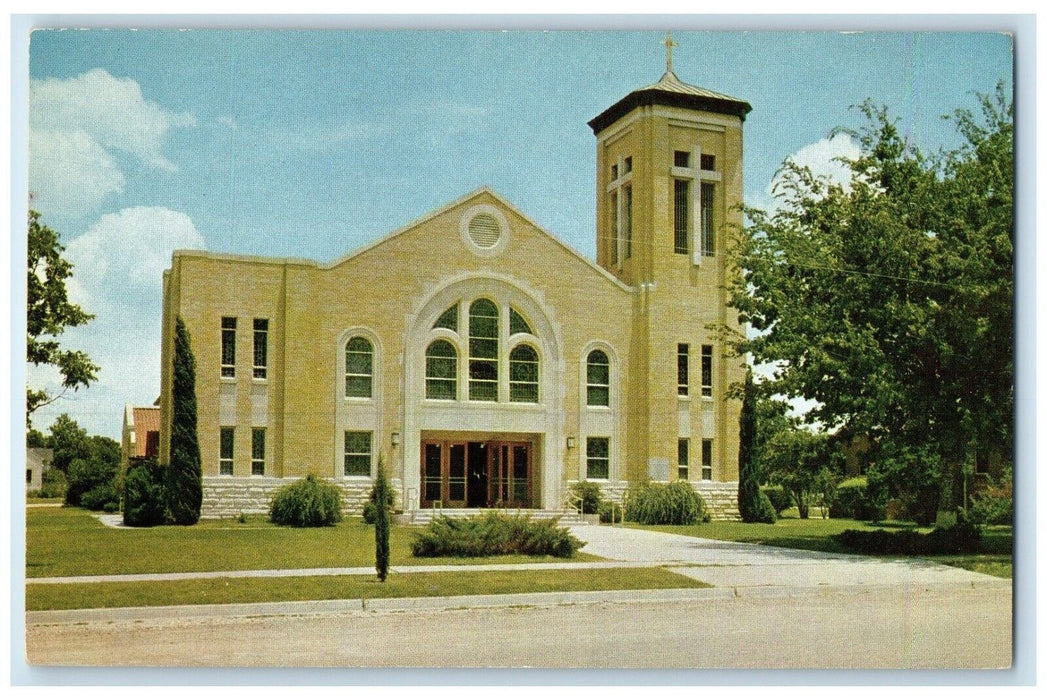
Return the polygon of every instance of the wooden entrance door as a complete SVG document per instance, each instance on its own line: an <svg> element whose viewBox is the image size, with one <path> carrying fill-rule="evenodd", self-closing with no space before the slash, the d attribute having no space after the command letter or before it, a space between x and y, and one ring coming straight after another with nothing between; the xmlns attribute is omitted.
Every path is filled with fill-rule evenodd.
<svg viewBox="0 0 1047 700"><path fill-rule="evenodd" d="M456 508L465 507L466 501L467 463L465 442L443 441L422 441L421 487L420 508L431 508L438 505L443 507Z"/></svg>
<svg viewBox="0 0 1047 700"><path fill-rule="evenodd" d="M533 502L531 444L524 442L489 442L488 447L488 500L491 507L510 508L532 508Z"/></svg>

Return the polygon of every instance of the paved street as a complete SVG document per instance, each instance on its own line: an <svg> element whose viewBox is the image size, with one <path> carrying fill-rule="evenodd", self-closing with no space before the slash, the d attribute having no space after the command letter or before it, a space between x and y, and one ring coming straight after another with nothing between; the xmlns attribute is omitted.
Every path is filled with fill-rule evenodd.
<svg viewBox="0 0 1047 700"><path fill-rule="evenodd" d="M85 665L501 667L816 668L1002 668L1011 660L1011 582L923 561L871 559L705 540L638 530L589 526L576 529L589 552L627 563L658 562L717 587L708 590L522 595L429 599L280 604L29 614L26 646L31 664Z"/></svg>

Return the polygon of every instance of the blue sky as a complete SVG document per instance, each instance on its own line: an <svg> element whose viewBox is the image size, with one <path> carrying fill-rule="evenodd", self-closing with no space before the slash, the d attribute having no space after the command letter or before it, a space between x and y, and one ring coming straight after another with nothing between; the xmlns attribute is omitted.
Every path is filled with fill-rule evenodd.
<svg viewBox="0 0 1047 700"><path fill-rule="evenodd" d="M656 81L665 70L664 32L187 31L92 30L35 31L30 42L29 184L44 221L60 232L76 267L71 292L97 319L64 335L65 344L86 350L103 368L97 383L34 415L34 425L45 430L59 413L68 412L91 432L118 437L124 403L151 403L159 393L160 278L174 248L198 247L223 252L332 260L482 185L491 186L544 227L586 256L594 257L595 140L586 122L632 90ZM853 106L868 98L887 106L910 139L924 149L957 145L956 135L941 117L959 107L976 108L975 92L991 92L998 81L1012 82L1011 38L994 33L675 32L674 70L682 80L744 99L754 106L745 124L745 193L748 203L767 206L770 180L784 159L791 156L829 173L833 155L853 153L853 141L827 138L834 128L861 125ZM48 382L49 373L30 371L30 382Z"/></svg>

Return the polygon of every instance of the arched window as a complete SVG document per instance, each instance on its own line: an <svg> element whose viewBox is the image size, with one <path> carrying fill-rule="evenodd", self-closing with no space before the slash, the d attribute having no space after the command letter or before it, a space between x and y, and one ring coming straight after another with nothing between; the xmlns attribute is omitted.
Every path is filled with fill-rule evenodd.
<svg viewBox="0 0 1047 700"><path fill-rule="evenodd" d="M349 340L346 345L345 362L345 397L353 397L372 398L373 370L373 349L371 343L365 338L357 336Z"/></svg>
<svg viewBox="0 0 1047 700"><path fill-rule="evenodd" d="M458 304L456 303L444 311L437 320L432 328L436 329L441 328L457 332L458 328Z"/></svg>
<svg viewBox="0 0 1047 700"><path fill-rule="evenodd" d="M457 351L451 343L445 340L437 340L430 344L426 351L426 398L432 399L455 400L457 396Z"/></svg>
<svg viewBox="0 0 1047 700"><path fill-rule="evenodd" d="M594 350L588 354L586 371L587 383L587 398L586 405L591 406L609 406L610 380L610 364L606 353L601 350Z"/></svg>
<svg viewBox="0 0 1047 700"><path fill-rule="evenodd" d="M469 315L469 400L498 401L498 359L499 337L499 315L497 306L490 300L481 298L470 304Z"/></svg>
<svg viewBox="0 0 1047 700"><path fill-rule="evenodd" d="M531 346L522 344L515 347L510 354L509 398L511 402L537 403L539 396L538 386L539 370L538 354Z"/></svg>
<svg viewBox="0 0 1047 700"><path fill-rule="evenodd" d="M510 334L525 333L533 335L534 334L530 326L524 317L518 312L514 308L510 307Z"/></svg>

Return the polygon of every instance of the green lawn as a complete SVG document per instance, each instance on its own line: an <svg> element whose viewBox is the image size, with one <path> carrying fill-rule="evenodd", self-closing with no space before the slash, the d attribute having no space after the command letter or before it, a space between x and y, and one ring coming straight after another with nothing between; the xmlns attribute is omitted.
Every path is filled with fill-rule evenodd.
<svg viewBox="0 0 1047 700"><path fill-rule="evenodd" d="M442 596L567 591L661 589L672 588L707 588L708 584L659 568L651 568L482 572L470 571L429 573L391 574L385 583L381 583L373 576L339 576L205 579L151 582L85 584L26 584L26 610L42 610L192 604L241 603L283 601Z"/></svg>
<svg viewBox="0 0 1047 700"><path fill-rule="evenodd" d="M810 518L806 520L784 517L774 525L766 524L719 521L688 526L641 526L627 523L627 527L639 527L666 532L710 539L734 541L790 548L837 553L852 553L840 545L832 536L849 529L868 530L906 528L914 528L921 532L929 532L932 528L915 528L913 523L889 522L872 524L857 520ZM946 564L1005 578L1012 578L1012 528L1008 526L991 526L984 529L981 553L967 555L944 555L925 558Z"/></svg>
<svg viewBox="0 0 1047 700"><path fill-rule="evenodd" d="M235 520L203 521L192 527L171 526L135 529L108 528L87 511L77 508L32 508L27 511L26 577L148 573L374 566L374 529L354 517L334 527L301 529L275 526L259 516L241 524ZM390 559L393 566L428 564L472 564L496 561L500 563L564 561L553 557L514 556L484 559L414 558L409 550L415 528L393 526L391 532ZM593 561L601 558L577 553L571 561Z"/></svg>

